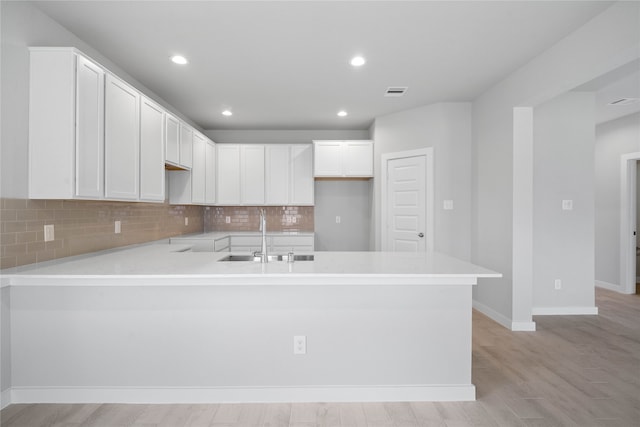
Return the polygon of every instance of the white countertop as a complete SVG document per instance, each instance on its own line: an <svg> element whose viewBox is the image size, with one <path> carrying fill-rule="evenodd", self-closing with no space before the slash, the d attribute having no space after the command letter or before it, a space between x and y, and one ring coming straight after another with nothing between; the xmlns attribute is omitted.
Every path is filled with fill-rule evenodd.
<svg viewBox="0 0 640 427"><path fill-rule="evenodd" d="M178 278L180 283L192 285L241 284L267 284L276 285L299 284L433 284L441 282L452 283L461 280L474 285L476 278L491 277L502 277L499 273L438 253L358 252L315 252L315 261L273 262L263 264L256 262L218 262L230 252L189 252L189 245L158 243L93 254L67 260L63 259L40 265L33 265L3 272L2 286L24 286L43 285L43 278L58 286L82 286L103 284L129 286L135 281L138 285L175 285Z"/></svg>

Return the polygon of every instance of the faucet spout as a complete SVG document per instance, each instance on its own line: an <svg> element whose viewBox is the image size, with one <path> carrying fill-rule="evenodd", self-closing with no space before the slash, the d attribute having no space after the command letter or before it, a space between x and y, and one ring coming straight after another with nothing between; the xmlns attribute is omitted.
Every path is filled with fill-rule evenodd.
<svg viewBox="0 0 640 427"><path fill-rule="evenodd" d="M259 255L262 263L268 263L268 249L266 233L266 214L264 209L260 209L260 230L262 233L261 249L260 253L255 255Z"/></svg>

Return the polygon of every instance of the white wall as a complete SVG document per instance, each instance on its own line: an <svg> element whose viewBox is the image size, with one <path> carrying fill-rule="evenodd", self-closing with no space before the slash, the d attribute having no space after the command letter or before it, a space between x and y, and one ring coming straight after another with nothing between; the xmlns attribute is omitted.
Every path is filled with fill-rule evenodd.
<svg viewBox="0 0 640 427"><path fill-rule="evenodd" d="M594 195L595 93L570 92L534 109L534 188L533 243L533 314L555 314L588 313L594 309ZM572 200L574 210L562 210L562 200ZM554 279L562 280L562 290L555 290Z"/></svg>
<svg viewBox="0 0 640 427"><path fill-rule="evenodd" d="M315 251L368 251L370 246L369 235L371 220L370 216L372 199L373 180L320 180L315 182L315 207L314 211ZM336 216L340 216L340 223L336 223Z"/></svg>
<svg viewBox="0 0 640 427"><path fill-rule="evenodd" d="M621 155L640 151L640 112L613 121L602 123L596 127L595 162L595 207L595 279L605 285L616 287L620 286L620 213Z"/></svg>
<svg viewBox="0 0 640 427"><path fill-rule="evenodd" d="M472 262L503 273L503 278L480 281L473 296L477 307L501 322L531 323L531 309L514 303L511 296L530 294L529 283L513 283L513 264L524 270L530 267L531 262L513 262L513 245L530 245L530 230L519 229L513 233L513 217L531 214L519 211L527 204L513 206L513 192L533 192L525 185L531 177L521 176L531 170L532 156L519 156L514 164L514 127L513 120L515 107L538 106L574 88L640 57L640 3L616 2L608 9L500 82L475 100L473 104L473 163L472 168L473 194L471 246ZM516 276L523 277L518 270Z"/></svg>
<svg viewBox="0 0 640 427"><path fill-rule="evenodd" d="M439 103L376 118L372 132L374 140L374 175L380 178L382 171L381 154L404 151L428 147L434 147L435 221L434 250L467 260L470 256L471 192L471 103ZM380 221L381 199L381 184L379 180L374 181L373 231L375 250L381 250L381 226ZM453 200L455 209L444 211L443 205L443 200Z"/></svg>

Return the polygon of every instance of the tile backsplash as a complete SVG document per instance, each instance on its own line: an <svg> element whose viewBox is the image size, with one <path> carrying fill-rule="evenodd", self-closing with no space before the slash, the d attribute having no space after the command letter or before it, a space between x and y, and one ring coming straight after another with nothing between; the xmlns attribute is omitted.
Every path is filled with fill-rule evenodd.
<svg viewBox="0 0 640 427"><path fill-rule="evenodd" d="M209 207L204 209L204 226L205 232L220 231L259 231L260 209L265 209L267 216L267 231L289 231L310 232L314 232L314 206L220 206L218 207ZM227 224L227 217L229 221Z"/></svg>
<svg viewBox="0 0 640 427"><path fill-rule="evenodd" d="M204 228L203 207L172 205L165 203L138 203L99 201L65 200L34 200L3 198L0 201L0 268L9 268L48 260L161 239L183 234L202 232ZM54 241L44 242L44 225L54 224ZM115 221L121 221L121 234L115 234ZM190 224L185 226L185 216Z"/></svg>

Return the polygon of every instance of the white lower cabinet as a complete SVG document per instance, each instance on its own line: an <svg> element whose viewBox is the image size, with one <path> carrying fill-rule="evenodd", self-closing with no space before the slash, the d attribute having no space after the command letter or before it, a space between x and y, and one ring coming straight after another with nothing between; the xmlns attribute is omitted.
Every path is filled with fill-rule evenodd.
<svg viewBox="0 0 640 427"><path fill-rule="evenodd" d="M125 200L137 200L139 196L139 183L140 103L140 94L133 88L114 76L107 74L105 84L105 196L110 199Z"/></svg>
<svg viewBox="0 0 640 427"><path fill-rule="evenodd" d="M274 235L271 239L271 250L275 253L287 253L292 250L294 253L303 252L310 252L314 251L314 235L302 235L298 236L284 235Z"/></svg>

